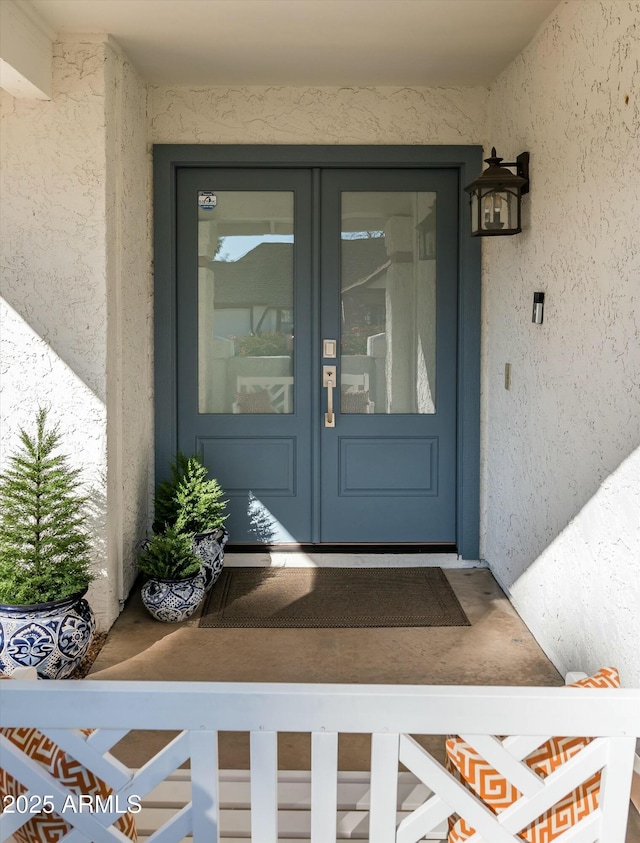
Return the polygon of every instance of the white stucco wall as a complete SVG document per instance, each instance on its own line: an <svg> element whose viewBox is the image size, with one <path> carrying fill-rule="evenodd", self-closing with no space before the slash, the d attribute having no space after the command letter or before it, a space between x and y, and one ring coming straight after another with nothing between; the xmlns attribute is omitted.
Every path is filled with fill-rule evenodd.
<svg viewBox="0 0 640 843"><path fill-rule="evenodd" d="M91 496L97 581L91 588L91 603L100 619L110 612L103 584L108 578L106 527L106 300L104 246L106 235L104 183L105 147L97 141L104 133L104 89L103 56L92 43L70 45L55 44L53 65L54 97L52 101L19 100L1 93L2 143L0 149L2 168L0 231L3 264L0 339L2 374L0 401L2 460L15 443L19 426L32 426L38 404L50 407L50 420L61 425L63 448L81 469Z"/></svg>
<svg viewBox="0 0 640 843"><path fill-rule="evenodd" d="M519 237L485 241L483 325L483 554L527 624L560 668L590 671L608 663L619 666L625 685L640 685L640 311L640 65L640 4L636 2L575 0L560 5L533 42L491 86L486 148L492 145L509 161L526 148L531 152L531 194L525 198L525 231ZM544 324L531 323L533 291L546 293ZM504 389L504 363L512 363L512 389Z"/></svg>
<svg viewBox="0 0 640 843"><path fill-rule="evenodd" d="M153 472L152 316L150 155L147 145L147 88L124 53L110 40L108 61L105 66L108 91L106 129L107 165L106 170L107 216L110 235L107 240L108 323L107 342L107 378L108 412L107 420L109 509L108 514L109 545L114 555L113 569L118 572L117 597L120 602L127 596L137 575L137 552L146 534L150 516L150 500Z"/></svg>
<svg viewBox="0 0 640 843"><path fill-rule="evenodd" d="M135 334L140 327L145 328L143 360L134 366L134 382L146 379L145 400L150 403L149 375L135 376L150 365L148 286L147 188L144 111L128 133L142 135L142 156L134 142L127 152L119 151L120 138L111 137L116 113L130 114L129 100L135 88L114 48L103 37L75 37L74 42L54 44L52 101L21 100L0 92L0 116L2 121L0 247L2 255L2 284L0 304L0 464L16 444L18 428L32 424L37 406L48 405L52 422L60 422L64 450L80 468L91 496L96 580L90 588L89 598L101 628L108 628L119 612L119 600L126 583L119 572L122 553L116 546L111 512L124 509L140 492L132 487L140 472L140 459L130 461L117 483L106 481L113 471L111 421L113 407L121 408L127 386L112 377L106 360L116 354L116 345L129 341L124 357L137 357L140 340ZM126 300L141 295L146 302L132 324L125 322L115 331L110 325ZM115 171L115 160L133 183L120 191L122 202L116 199L108 175ZM140 217L129 234L118 231L138 212ZM139 422L123 441L126 449L143 425ZM139 279L143 294L129 292ZM137 407L135 412L151 418L151 411ZM130 242L142 232L142 244ZM135 174L134 157L141 175Z"/></svg>
<svg viewBox="0 0 640 843"><path fill-rule="evenodd" d="M484 88L321 88L267 87L190 89L178 87L152 87L149 99L150 139L152 143L197 143L360 144L471 144L481 142L487 92Z"/></svg>

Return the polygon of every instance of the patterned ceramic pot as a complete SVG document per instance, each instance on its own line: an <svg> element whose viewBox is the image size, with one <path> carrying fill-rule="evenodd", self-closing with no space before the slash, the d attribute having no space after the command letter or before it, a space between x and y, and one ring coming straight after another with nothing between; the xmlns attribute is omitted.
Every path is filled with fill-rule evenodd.
<svg viewBox="0 0 640 843"><path fill-rule="evenodd" d="M81 662L86 654L93 639L96 625L94 614L84 596L86 589L64 599L47 603L21 606L0 604L0 672L8 676L18 667L35 667L40 679L62 679L68 677Z"/></svg>
<svg viewBox="0 0 640 843"><path fill-rule="evenodd" d="M191 577L179 580L171 579L151 578L142 586L141 595L143 603L149 612L156 620L164 622L179 622L185 620L194 614L205 594L205 578L201 572Z"/></svg>
<svg viewBox="0 0 640 843"><path fill-rule="evenodd" d="M209 591L221 574L224 562L224 548L229 538L228 532L223 526L215 530L203 533L195 534L193 538L193 551L200 557L202 564L202 572L205 582L205 590Z"/></svg>

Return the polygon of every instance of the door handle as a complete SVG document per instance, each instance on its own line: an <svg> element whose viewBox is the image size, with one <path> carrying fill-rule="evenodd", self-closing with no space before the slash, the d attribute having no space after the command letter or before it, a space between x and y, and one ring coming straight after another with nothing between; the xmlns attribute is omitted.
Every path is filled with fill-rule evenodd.
<svg viewBox="0 0 640 843"><path fill-rule="evenodd" d="M323 368L323 387L327 389L327 411L325 415L324 427L335 428L335 415L333 405L333 393L336 383L336 367L331 365L325 365Z"/></svg>

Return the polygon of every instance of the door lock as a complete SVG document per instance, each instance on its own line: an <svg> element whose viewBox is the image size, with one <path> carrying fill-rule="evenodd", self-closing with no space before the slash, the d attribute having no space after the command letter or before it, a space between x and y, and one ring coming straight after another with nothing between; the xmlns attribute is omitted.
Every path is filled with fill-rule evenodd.
<svg viewBox="0 0 640 843"><path fill-rule="evenodd" d="M337 344L336 340L332 339L323 339L323 358L336 358L337 350Z"/></svg>

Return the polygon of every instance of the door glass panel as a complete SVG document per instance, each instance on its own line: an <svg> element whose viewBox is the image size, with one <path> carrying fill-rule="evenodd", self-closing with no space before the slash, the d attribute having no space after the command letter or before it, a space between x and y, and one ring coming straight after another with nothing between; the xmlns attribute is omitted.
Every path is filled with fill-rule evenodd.
<svg viewBox="0 0 640 843"><path fill-rule="evenodd" d="M200 413L293 413L293 351L294 319L293 270L294 229L294 194L288 191L202 191L200 195L198 246L198 385Z"/></svg>
<svg viewBox="0 0 640 843"><path fill-rule="evenodd" d="M340 371L341 385L340 408L342 413L389 413L420 414L435 413L436 391L436 251L435 247L436 192L343 192L341 203L341 348Z"/></svg>

